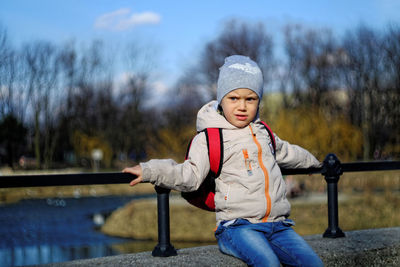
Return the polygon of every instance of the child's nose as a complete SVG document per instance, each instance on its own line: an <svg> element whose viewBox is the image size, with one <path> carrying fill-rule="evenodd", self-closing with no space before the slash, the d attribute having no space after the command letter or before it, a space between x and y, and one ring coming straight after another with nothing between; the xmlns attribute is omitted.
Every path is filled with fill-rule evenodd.
<svg viewBox="0 0 400 267"><path fill-rule="evenodd" d="M239 102L239 109L244 110L246 109L246 101L242 100Z"/></svg>

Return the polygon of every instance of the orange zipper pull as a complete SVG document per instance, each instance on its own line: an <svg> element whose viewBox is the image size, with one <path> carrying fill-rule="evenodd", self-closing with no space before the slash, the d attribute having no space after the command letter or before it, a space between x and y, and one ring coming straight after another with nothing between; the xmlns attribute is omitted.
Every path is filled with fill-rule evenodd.
<svg viewBox="0 0 400 267"><path fill-rule="evenodd" d="M252 168L248 154L248 153L247 149L244 149L242 150L245 162L245 167L246 165L247 172L249 176L253 175L252 170Z"/></svg>

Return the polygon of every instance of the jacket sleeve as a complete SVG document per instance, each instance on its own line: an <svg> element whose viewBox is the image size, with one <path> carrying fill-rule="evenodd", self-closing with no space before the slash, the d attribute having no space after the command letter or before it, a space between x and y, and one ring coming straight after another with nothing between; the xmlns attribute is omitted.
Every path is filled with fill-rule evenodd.
<svg viewBox="0 0 400 267"><path fill-rule="evenodd" d="M205 134L206 133L202 132L195 136L192 142L187 160L179 164L171 159L154 159L144 163L140 163L143 173L143 182L148 182L166 188L177 190L183 192L188 192L197 190L208 174L210 167L208 155L208 151Z"/></svg>
<svg viewBox="0 0 400 267"><path fill-rule="evenodd" d="M289 168L300 168L321 167L322 163L317 160L310 152L303 148L297 145L290 144L289 142L282 140L277 136L275 134L276 146L276 161L280 167Z"/></svg>

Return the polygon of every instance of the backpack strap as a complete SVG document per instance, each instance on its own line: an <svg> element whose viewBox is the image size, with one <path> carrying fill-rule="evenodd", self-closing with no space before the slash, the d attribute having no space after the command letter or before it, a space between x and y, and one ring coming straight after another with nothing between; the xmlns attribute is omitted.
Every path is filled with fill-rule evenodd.
<svg viewBox="0 0 400 267"><path fill-rule="evenodd" d="M263 121L261 121L261 122L265 127L270 137L273 149L274 155L276 152L276 142L275 137L271 129L268 125L268 124Z"/></svg>
<svg viewBox="0 0 400 267"><path fill-rule="evenodd" d="M219 176L222 168L223 156L223 137L221 128L205 128L204 132L206 136L207 145L209 158L211 175L215 178ZM193 138L189 142L185 158L186 161L188 158L189 152L192 144Z"/></svg>
<svg viewBox="0 0 400 267"><path fill-rule="evenodd" d="M216 178L220 175L222 167L223 157L223 140L222 129L220 128L207 128L205 131L208 149L210 166L210 171L213 177Z"/></svg>

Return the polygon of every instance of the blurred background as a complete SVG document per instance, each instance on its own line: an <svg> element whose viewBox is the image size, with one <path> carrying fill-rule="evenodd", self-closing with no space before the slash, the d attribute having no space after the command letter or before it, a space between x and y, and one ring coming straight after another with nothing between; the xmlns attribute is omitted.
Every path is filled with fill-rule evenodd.
<svg viewBox="0 0 400 267"><path fill-rule="evenodd" d="M354 1L350 4L343 2L312 1L307 4L290 1L280 4L269 1L253 1L245 4L235 1L184 3L178 1L137 3L130 1L75 1L64 3L43 0L36 2L18 0L2 2L0 14L0 130L0 146L1 164L13 168L47 169L71 166L112 168L153 157L172 157L181 160L188 140L195 132L195 117L198 109L209 100L214 99L218 70L226 56L234 54L248 55L262 66L265 78L265 95L262 116L282 138L306 147L322 159L329 152L334 152L343 160L399 158L400 110L399 104L400 68L400 16L394 11L400 7L396 1Z"/></svg>
<svg viewBox="0 0 400 267"><path fill-rule="evenodd" d="M123 168L151 158L171 158L182 162L190 138L196 133L195 122L197 111L203 104L215 98L218 69L227 55L238 54L247 55L260 64L264 74L265 82L261 116L281 138L306 148L322 161L329 152L335 153L342 162L378 160L400 160L400 3L394 0L340 1L208 1L97 1L4 0L0 4L0 175L105 171L119 171ZM153 189L145 184L134 190L125 185L50 188L0 189L1 211L8 214L2 225L18 221L15 210L6 209L22 203L21 214L26 214L27 204L22 202L37 199L46 207L62 209L74 199L107 197L125 195L125 200L116 200L109 206L102 204L96 226L115 236L152 241L152 234L125 233L139 226L126 224L123 217L133 223L132 210L138 202L131 203L127 211L117 214L112 224L110 215L113 210L141 195L153 194ZM381 194L382 217L390 217L384 225L361 225L356 221L342 230L348 230L360 227L386 227L400 224L400 219L391 211L399 207L400 178L398 172L363 174L343 181L342 193L347 190L346 199L359 210L348 208L349 215L368 216L368 207L360 204L378 205L363 200L375 201L376 194ZM320 228L303 223L308 229L300 230L301 234L322 233L326 226L325 197L321 205L317 195L326 189L322 178L286 177L296 196L317 196L311 202L320 206L310 208L310 212L322 211ZM14 251L29 244L56 244L65 242L46 239L40 241L12 240L9 232L2 232L0 254L8 255L4 265L29 264L23 261L29 253ZM92 221L95 212L92 204L84 216ZM189 240L213 242L213 236L204 238L185 238ZM27 226L19 226L14 235L21 236ZM155 219L148 215L147 203L140 216ZM92 256L116 253L106 249L104 254L92 252ZM51 230L44 224L40 237ZM369 195L356 201L351 197L365 194ZM28 220L21 215L20 221ZM371 213L371 218L380 217Z"/></svg>

